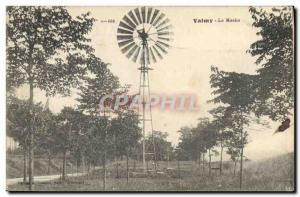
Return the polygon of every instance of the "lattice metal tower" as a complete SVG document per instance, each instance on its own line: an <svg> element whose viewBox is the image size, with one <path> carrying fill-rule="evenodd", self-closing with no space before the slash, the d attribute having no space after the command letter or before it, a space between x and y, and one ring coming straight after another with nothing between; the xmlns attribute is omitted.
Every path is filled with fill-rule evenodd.
<svg viewBox="0 0 300 197"><path fill-rule="evenodd" d="M121 50L126 56L127 58L140 65L139 70L140 70L139 95L142 101L142 108L139 112L142 125L143 134L142 143L143 168L146 172L146 158L152 158L154 161L154 167L156 171L156 150L153 132L152 111L150 103L150 86L149 71L153 69L149 66L154 63L155 63L165 55L170 47L169 43L172 39L173 32L171 31L172 27L168 18L159 9L142 7L130 11L123 17L119 24L117 35L118 44ZM152 143L151 152L146 152L146 146L145 142L147 131L147 122L149 123L150 133L152 136ZM147 157L149 154L151 157Z"/></svg>

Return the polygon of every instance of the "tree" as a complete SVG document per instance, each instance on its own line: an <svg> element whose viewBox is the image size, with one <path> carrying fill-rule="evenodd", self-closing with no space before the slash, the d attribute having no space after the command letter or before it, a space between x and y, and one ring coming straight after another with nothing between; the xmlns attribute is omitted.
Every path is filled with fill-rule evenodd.
<svg viewBox="0 0 300 197"><path fill-rule="evenodd" d="M210 122L206 120L204 122L200 122L197 127L198 128L200 133L199 135L200 141L202 141L203 142L205 153L207 149L208 150L209 162L209 175L211 175L211 156L212 156L211 152L214 146L216 145L217 141L217 133L214 125Z"/></svg>
<svg viewBox="0 0 300 197"><path fill-rule="evenodd" d="M168 163L170 159L170 155L172 157L173 156L172 151L173 153L173 148L171 142L167 141L168 133L159 131L153 131L153 133L146 136L146 138L145 142L146 146L145 149L147 153L154 153L148 156L148 161L149 159L151 160L152 159L154 163L154 168L156 171L158 166L159 167L158 161L168 161Z"/></svg>
<svg viewBox="0 0 300 197"><path fill-rule="evenodd" d="M36 138L35 145L36 143L35 148L36 153L40 154L44 154L47 155L48 159L48 168L47 173L50 174L51 161L52 157L58 153L59 151L59 147L56 142L56 138L55 138L57 126L56 119L57 121L57 116L52 113L48 108L44 108L43 112L40 114L42 118L42 124L40 128L39 129L40 132L36 133L35 140Z"/></svg>
<svg viewBox="0 0 300 197"><path fill-rule="evenodd" d="M77 109L74 111L76 111L73 124L74 124L75 128L72 133L73 139L73 145L71 153L70 153L75 160L77 168L77 173L80 165L82 168L82 172L84 173L86 165L86 158L88 162L88 171L89 173L91 163L92 164L94 164L94 167L97 163L97 158L95 154L96 149L94 149L96 140L93 134L94 121L91 117L87 115L82 113L83 112Z"/></svg>
<svg viewBox="0 0 300 197"><path fill-rule="evenodd" d="M57 120L56 138L55 140L58 146L60 151L62 154L62 180L66 180L66 160L67 154L71 149L73 144L72 139L73 138L72 133L75 125L74 124L74 119L76 119L75 114L76 114L75 110L69 107L64 107L60 113L57 117L56 122ZM79 121L81 120L77 120L75 121Z"/></svg>
<svg viewBox="0 0 300 197"><path fill-rule="evenodd" d="M230 131L227 133L230 135L230 139L229 137L228 140L225 141L225 145L227 148L227 149L226 153L230 155L230 159L234 162L234 171L233 173L235 177L236 171L236 165L237 161L240 156L241 148L240 143L241 145L241 141L240 136L238 132ZM245 142L247 140L244 140L244 144Z"/></svg>
<svg viewBox="0 0 300 197"><path fill-rule="evenodd" d="M88 65L88 73L91 75L84 77L83 83L80 87L79 98L76 100L81 104L77 107L85 113L95 116L99 116L101 112L99 107L101 97L105 95L115 95L119 93L121 86L118 77L113 74L109 68L109 64L105 63L99 58L93 55Z"/></svg>
<svg viewBox="0 0 300 197"><path fill-rule="evenodd" d="M59 145L59 149L63 155L63 160L62 165L63 163L62 178L65 179L66 177L66 159L67 154L71 155L71 153L79 153L82 158L88 149L89 145L89 141L87 139L87 131L91 128L93 123L88 116L84 115L80 110L74 109L70 107L64 107L63 109L57 117L58 126L57 131L56 140Z"/></svg>
<svg viewBox="0 0 300 197"><path fill-rule="evenodd" d="M225 141L230 137L227 132L226 128L228 121L228 120L226 112L226 107L222 106L219 106L209 111L210 113L211 115L212 113L213 119L212 124L213 124L217 133L217 140L219 143L221 149L220 152L220 167L219 165L220 171L220 176L222 173L222 166L224 142Z"/></svg>
<svg viewBox="0 0 300 197"><path fill-rule="evenodd" d="M80 149L81 153L82 164L85 165L85 156L89 160L95 164L101 161L102 161L102 165L105 165L104 163L104 159L107 149L111 149L111 142L112 138L108 136L112 136L111 128L110 123L107 117L99 116L88 116L89 120L88 121L88 126L86 134L84 134L86 142L86 149Z"/></svg>
<svg viewBox="0 0 300 197"><path fill-rule="evenodd" d="M90 116L90 118L94 120L97 126L99 127L98 132L98 136L103 136L102 140L98 142L98 146L103 146L103 186L105 191L106 177L106 149L110 148L109 144L106 139L113 140L106 136L111 134L108 132L110 128L110 121L107 113L102 113L104 112L100 107L100 100L103 96L108 95L114 95L120 93L120 85L119 80L108 68L109 64L102 62L100 58L93 56L90 60L87 69L89 76L84 77L84 81L80 88L79 98L76 100L80 103L78 107L82 111ZM96 127L92 130L97 129Z"/></svg>
<svg viewBox="0 0 300 197"><path fill-rule="evenodd" d="M241 162L240 169L240 189L242 186L243 157L243 152L245 144L245 138L247 135L246 131L244 131L244 126L249 123L249 115L251 107L255 100L255 95L249 95L249 92L253 91L255 87L254 85L255 76L241 73L229 72L220 71L217 67L212 66L211 69L212 73L210 77L210 83L212 88L214 89L212 93L215 97L210 101L217 104L226 105L228 109L226 114L233 116L231 120L232 127L235 129L234 132L240 132L240 158Z"/></svg>
<svg viewBox="0 0 300 197"><path fill-rule="evenodd" d="M253 20L253 26L258 29L256 34L260 36L260 39L251 44L249 52L252 56L257 57L256 63L259 67L257 70L257 76L254 82L255 90L249 93L255 96L255 100L253 110L258 116L265 115L269 117L273 120L285 120L290 113L294 106L294 30L293 25L294 23L293 8L291 7L273 8L269 10L266 10L259 8L250 7L249 11Z"/></svg>
<svg viewBox="0 0 300 197"><path fill-rule="evenodd" d="M139 121L138 116L134 111L128 110L122 110L117 113L117 117L112 120L111 125L111 130L113 134L113 138L112 142L115 143L116 155L118 157L122 156L126 156L127 176L127 183L129 179L129 156L133 153L134 149L138 144L138 142L142 136L141 132L141 128L139 126Z"/></svg>
<svg viewBox="0 0 300 197"><path fill-rule="evenodd" d="M229 156L230 154L230 158L234 163L234 169L233 174L235 177L236 173L236 164L240 154L239 148L236 148L236 146L231 144L229 144L228 147L227 152L226 152Z"/></svg>
<svg viewBox="0 0 300 197"><path fill-rule="evenodd" d="M29 138L28 134L28 129L29 129L28 125L31 120L30 119L30 112L33 112L34 116L33 115L33 120L35 128L41 128L41 130L45 128L43 125L44 120L42 119L44 118L43 109L40 103L38 104L33 105L33 106L30 110L29 106L30 106L28 102L26 101L21 100L13 96L11 96L8 101L7 108L7 120L6 118L8 125L7 130L7 134L12 137L17 141L18 141L23 150L23 183L27 182L27 150L28 138Z"/></svg>
<svg viewBox="0 0 300 197"><path fill-rule="evenodd" d="M24 101L20 100L15 97L10 97L7 103L6 115L7 129L7 135L13 137L13 140L14 139L19 142L19 146L22 147L23 151L23 182L26 183L27 181L27 149L26 151L27 145L28 134L27 130L28 128L27 126L29 121L28 118L29 111L28 108L28 103Z"/></svg>
<svg viewBox="0 0 300 197"><path fill-rule="evenodd" d="M181 160L185 159L190 160L194 159L195 160L199 159L199 164L201 158L201 154L204 162L204 155L207 151L209 155L209 173L210 175L211 160L211 156L212 156L211 152L214 152L213 147L216 145L217 141L217 134L215 126L208 118L199 118L199 122L196 127L192 128L185 127L183 128L179 131L181 134L179 143L176 150L178 155ZM204 164L203 162L203 166L204 168Z"/></svg>
<svg viewBox="0 0 300 197"><path fill-rule="evenodd" d="M178 154L178 159L183 160L192 160L193 156L193 150L195 150L195 149L192 142L193 141L192 128L188 127L182 127L178 132L180 133L179 142L177 146L176 153L177 156Z"/></svg>
<svg viewBox="0 0 300 197"><path fill-rule="evenodd" d="M65 8L61 7L20 6L12 6L7 8L7 65L7 80L8 86L19 87L24 84L29 84L29 103L30 109L32 109L34 96L34 89L37 88L46 91L46 95L54 95L58 93L66 95L70 93L70 87L78 86L79 76L80 78L86 69L82 66L87 63L88 55L94 51L88 44L89 40L86 36L92 28L95 19L91 18L88 13L78 16L74 19ZM34 152L34 145L33 114L29 114L30 119L29 128L29 188L33 190L33 176L34 164L33 160Z"/></svg>

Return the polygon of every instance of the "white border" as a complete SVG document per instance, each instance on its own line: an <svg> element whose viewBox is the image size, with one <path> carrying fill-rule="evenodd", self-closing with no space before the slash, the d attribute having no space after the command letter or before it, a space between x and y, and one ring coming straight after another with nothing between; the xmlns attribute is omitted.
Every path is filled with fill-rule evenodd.
<svg viewBox="0 0 300 197"><path fill-rule="evenodd" d="M6 186L5 181L6 177L6 173L5 142L6 137L5 130L5 96L6 92L5 87L5 29L5 12L6 6L11 5L71 5L86 6L105 5L109 6L124 5L167 5L176 6L185 5L190 6L194 5L205 6L238 6L259 5L263 6L274 5L294 5L299 13L300 1L298 0L251 0L225 0L221 1L215 0L207 0L203 1L197 0L186 0L182 1L178 0L128 0L124 1L118 0L107 0L103 1L91 0L45 0L27 0L26 2L23 0L11 0L9 1L0 1L0 47L0 62L2 63L0 67L0 126L1 136L0 141L1 147L0 145L1 156L4 158L0 160L0 195L5 196L12 195L5 191ZM297 92L297 98L299 98L299 83L296 84L298 85ZM298 47L299 33L299 29L297 32L297 45ZM77 195L85 196L90 195L81 193ZM299 17L296 23L297 27L299 27ZM62 196L66 194L55 194L53 195ZM300 134L299 135L298 131L297 139L298 143ZM299 57L299 48L297 51L297 57ZM297 76L299 76L299 69L297 69ZM36 196L41 196L45 194L36 194ZM213 196L218 195L225 195L223 194L213 194ZM265 194L257 194L257 196L262 196ZM149 196L159 195L154 193ZM200 194L207 196L212 194ZM297 112L299 112L299 107L297 107ZM299 115L297 121L299 124ZM300 185L297 185L298 190ZM187 194L179 194L182 195L189 195ZM279 194L282 195L289 195L287 194ZM118 195L114 194L113 196Z"/></svg>

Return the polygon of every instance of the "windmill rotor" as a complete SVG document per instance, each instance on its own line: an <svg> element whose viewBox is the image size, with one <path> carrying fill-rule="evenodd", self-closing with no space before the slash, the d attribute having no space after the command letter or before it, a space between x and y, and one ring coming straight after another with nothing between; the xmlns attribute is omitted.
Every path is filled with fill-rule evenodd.
<svg viewBox="0 0 300 197"><path fill-rule="evenodd" d="M117 41L122 53L126 55L126 57L136 63L146 64L150 64L155 63L168 53L168 48L170 48L170 43L173 39L172 24L171 26L170 21L166 16L166 15L159 10L151 7L143 7L139 8L136 8L128 12L122 19L119 24L117 31Z"/></svg>

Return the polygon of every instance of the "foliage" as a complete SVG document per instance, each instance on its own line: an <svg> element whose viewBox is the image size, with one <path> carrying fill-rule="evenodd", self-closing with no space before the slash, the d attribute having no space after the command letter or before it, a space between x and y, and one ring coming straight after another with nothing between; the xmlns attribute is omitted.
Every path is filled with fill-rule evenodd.
<svg viewBox="0 0 300 197"><path fill-rule="evenodd" d="M91 18L89 13L83 14L74 19L64 7L18 6L7 7L7 80L8 86L18 87L26 83L32 84L34 88L45 90L47 95L53 95L58 93L65 94L71 93L69 87L73 87L77 85L81 76L85 71L84 66L93 50L88 44L91 41L87 37L88 32L91 31L95 19Z"/></svg>
<svg viewBox="0 0 300 197"><path fill-rule="evenodd" d="M97 57L93 57L88 67L89 76L84 77L84 82L80 87L79 98L77 99L80 104L79 109L83 110L83 111L92 115L99 115L100 111L99 110L99 106L100 98L105 95L113 95L117 94L120 89L120 83L118 77L113 74L108 67L110 65L103 62Z"/></svg>
<svg viewBox="0 0 300 197"><path fill-rule="evenodd" d="M116 154L117 157L124 156L128 153L132 153L132 152L137 145L142 136L141 132L141 128L139 127L139 123L138 116L134 111L126 110L117 113L117 117L112 120L111 125L111 129L114 140L111 142L115 144Z"/></svg>
<svg viewBox="0 0 300 197"><path fill-rule="evenodd" d="M171 158L173 157L172 151L173 153L173 148L171 142L169 142L167 141L168 133L159 131L154 131L153 133L153 137L150 133L149 137L148 135L145 142L146 146L146 152L151 153L153 153L153 143L154 141L155 148L156 160L161 161L166 161ZM169 155L169 159L168 157Z"/></svg>
<svg viewBox="0 0 300 197"><path fill-rule="evenodd" d="M255 95L256 101L253 109L258 116L262 115L266 115L275 120L284 120L291 112L294 106L294 39L294 31L293 27L294 21L292 7L271 8L273 10L263 10L265 9L251 7L249 10L253 20L254 21L252 25L257 29L257 35L260 36L260 39L251 44L249 52L251 55L257 57L256 64L260 66L257 70L258 74L254 82L255 92L251 91L251 95Z"/></svg>
<svg viewBox="0 0 300 197"><path fill-rule="evenodd" d="M215 125L210 122L208 118L200 118L197 126L193 128L184 127L179 131L181 134L180 141L178 145L178 150L179 158L182 160L189 160L193 159L195 160L197 159L200 152L203 153L207 152L208 149L211 149L216 145L217 141L217 131L215 127Z"/></svg>
<svg viewBox="0 0 300 197"><path fill-rule="evenodd" d="M19 99L15 97L11 97L9 102L7 105L7 117L6 119L8 127L7 128L7 134L15 139L23 148L25 144L26 145L29 133L29 129L28 127L30 120L31 115L32 115L34 124L33 130L36 134L38 129L40 133L44 133L46 128L45 124L48 124L47 114L48 113L43 110L43 108L40 103L34 105L32 110L30 110L30 106L28 102L29 101L24 101Z"/></svg>

